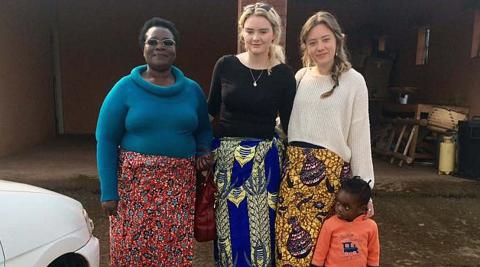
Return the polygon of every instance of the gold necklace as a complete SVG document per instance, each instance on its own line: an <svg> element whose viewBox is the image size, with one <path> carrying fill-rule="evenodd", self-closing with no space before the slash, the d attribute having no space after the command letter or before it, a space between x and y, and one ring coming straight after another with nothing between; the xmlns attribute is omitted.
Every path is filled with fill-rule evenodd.
<svg viewBox="0 0 480 267"><path fill-rule="evenodd" d="M251 68L249 68L250 73L253 81L253 86L255 87L257 86L257 82L261 77L263 73L263 68L261 71L258 77L256 79L254 76Z"/></svg>

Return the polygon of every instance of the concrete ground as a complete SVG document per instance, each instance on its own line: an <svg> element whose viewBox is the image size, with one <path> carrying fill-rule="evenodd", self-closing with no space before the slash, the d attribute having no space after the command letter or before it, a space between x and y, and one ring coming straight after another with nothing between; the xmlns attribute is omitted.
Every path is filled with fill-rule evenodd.
<svg viewBox="0 0 480 267"><path fill-rule="evenodd" d="M376 191L374 200L376 213L374 218L379 225L381 245L381 266L480 266L480 181L467 180L450 176L439 176L434 168L419 165L399 167L388 163L382 159L375 159ZM102 266L108 266L108 222L106 217L102 214L98 200L99 189L95 161L95 145L93 137L61 137L23 152L0 159L0 179L23 182L40 186L68 195L80 201L88 211L95 224L94 234L101 239L101 256ZM212 243L196 243L194 266L214 266L212 259Z"/></svg>

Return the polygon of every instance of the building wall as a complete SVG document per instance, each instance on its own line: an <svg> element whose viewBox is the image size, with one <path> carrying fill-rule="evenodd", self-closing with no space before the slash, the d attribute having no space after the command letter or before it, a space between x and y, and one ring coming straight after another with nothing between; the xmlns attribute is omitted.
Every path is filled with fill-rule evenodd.
<svg viewBox="0 0 480 267"><path fill-rule="evenodd" d="M12 153L41 142L55 135L55 129L52 72L52 60L50 38L50 20L53 15L51 1L3 0L0 3L0 34L1 38L0 49L0 156Z"/></svg>
<svg viewBox="0 0 480 267"><path fill-rule="evenodd" d="M0 155L4 155L38 143L55 135L55 125L51 36L50 25L58 13L59 49L65 134L93 133L99 108L107 92L120 77L129 73L132 67L144 63L137 42L138 30L146 19L155 16L162 16L175 22L182 35L176 63L187 75L196 80L207 90L215 61L222 55L236 52L238 1L210 0L185 0L143 1L139 4L132 1L72 1L47 1L5 0L0 2L0 34L2 38L0 53L0 128ZM270 0L288 22L286 33L286 49L288 62L296 70L301 66L298 41L298 34L307 17L321 9L332 11L338 17L348 36L348 45L352 51L370 52L371 36L387 34L387 49L397 54L396 65L391 78L392 86L417 86L421 88L420 98L425 102L470 106L472 114L480 115L480 58L470 58L474 10L466 4L471 1L432 0L400 1L396 0L374 1L367 5L360 1L336 1ZM429 64L415 67L417 28L425 24L430 25L432 30ZM285 2L288 8L284 11Z"/></svg>
<svg viewBox="0 0 480 267"><path fill-rule="evenodd" d="M145 63L137 41L140 28L147 19L156 16L163 17L175 23L180 33L180 42L178 47L176 64L190 77L199 82L205 90L208 90L213 67L217 59L224 54L236 52L236 31L237 1L211 0L207 1L195 0L168 0L158 1L148 0L139 2L131 1L100 1L90 0L80 1L68 0L59 2L59 11L60 58L61 62L65 133L81 134L94 132L99 109L105 96L115 82L128 73L133 67Z"/></svg>
<svg viewBox="0 0 480 267"><path fill-rule="evenodd" d="M480 63L480 58L470 58L473 26L473 10L467 6L467 1L431 0L404 7L401 3L394 3L390 0L390 8L401 14L411 14L409 18L400 19L402 27L395 31L393 20L389 25L390 31L394 33L388 42L391 50L398 51L399 56L393 82L397 85L405 86L416 85L420 88L420 99L428 103L434 103L466 106L470 107L472 115L480 115ZM428 64L415 67L415 57L417 38L417 27L429 24L431 28L431 35Z"/></svg>

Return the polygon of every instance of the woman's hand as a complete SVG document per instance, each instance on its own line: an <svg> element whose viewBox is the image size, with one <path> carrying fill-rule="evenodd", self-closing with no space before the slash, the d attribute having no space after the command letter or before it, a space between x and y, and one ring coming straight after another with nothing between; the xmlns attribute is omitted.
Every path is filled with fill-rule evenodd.
<svg viewBox="0 0 480 267"><path fill-rule="evenodd" d="M107 216L115 216L117 213L118 201L114 200L112 200L110 201L102 202L101 205L103 210Z"/></svg>
<svg viewBox="0 0 480 267"><path fill-rule="evenodd" d="M197 171L202 171L207 170L210 166L212 162L211 155L211 153L207 153L207 154L200 156L196 157L196 167Z"/></svg>
<svg viewBox="0 0 480 267"><path fill-rule="evenodd" d="M370 199L367 205L367 217L369 217L369 218L373 216L374 214L374 208L373 201L374 200Z"/></svg>

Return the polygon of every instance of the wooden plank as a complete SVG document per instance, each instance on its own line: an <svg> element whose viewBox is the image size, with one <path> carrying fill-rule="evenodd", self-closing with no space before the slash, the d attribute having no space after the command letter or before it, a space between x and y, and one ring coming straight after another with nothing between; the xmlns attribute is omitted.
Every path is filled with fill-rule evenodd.
<svg viewBox="0 0 480 267"><path fill-rule="evenodd" d="M407 125L403 125L400 133L398 138L393 152L397 152L399 148L401 142L404 134L407 127ZM393 156L390 160L390 163L393 164L394 162L394 158Z"/></svg>
<svg viewBox="0 0 480 267"><path fill-rule="evenodd" d="M385 151L377 148L372 148L372 151L383 156L393 157L400 160L407 162L407 164L409 164L413 162L413 159L406 155L404 155L398 152L389 151Z"/></svg>
<svg viewBox="0 0 480 267"><path fill-rule="evenodd" d="M412 142L412 139L416 147L417 136L418 132L418 127L420 127L416 125L414 126L413 126L411 131L406 145L403 152L403 155L407 156L407 152L412 148L410 146ZM402 159L399 163L400 168L403 164L403 160ZM415 160L414 156L409 156L412 160L413 163L414 158ZM415 148L413 148L413 153L414 151L413 155L415 155ZM411 146L413 147L413 145Z"/></svg>

